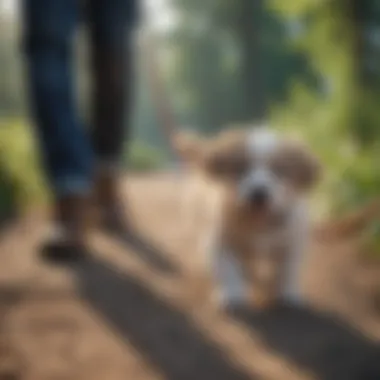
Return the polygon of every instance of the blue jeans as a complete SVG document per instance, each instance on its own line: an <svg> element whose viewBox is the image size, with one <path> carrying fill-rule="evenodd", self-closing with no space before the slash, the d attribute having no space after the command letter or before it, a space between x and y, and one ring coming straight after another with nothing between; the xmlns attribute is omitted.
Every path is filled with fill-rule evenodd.
<svg viewBox="0 0 380 380"><path fill-rule="evenodd" d="M95 166L99 163L117 163L120 159L127 132L125 116L129 116L131 73L131 38L137 19L137 0L88 0L84 2L80 0L22 0L22 9L24 32L23 45L26 58L31 109L35 122L37 138L42 152L42 159L48 178L57 197L74 193L84 193L91 190ZM91 98L92 116L91 128L85 128L79 117L75 93L74 73L72 65L74 36L78 25L82 20L87 23L91 42L92 94Z"/></svg>

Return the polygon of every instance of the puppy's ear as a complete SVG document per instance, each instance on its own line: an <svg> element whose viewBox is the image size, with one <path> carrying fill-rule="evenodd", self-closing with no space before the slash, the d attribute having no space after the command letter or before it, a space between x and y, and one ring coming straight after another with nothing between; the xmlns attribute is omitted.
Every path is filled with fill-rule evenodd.
<svg viewBox="0 0 380 380"><path fill-rule="evenodd" d="M228 154L224 151L220 151L216 149L211 149L204 152L203 159L204 165L207 173L214 178L221 179L225 177L228 173Z"/></svg>
<svg viewBox="0 0 380 380"><path fill-rule="evenodd" d="M237 145L235 146L228 146L222 147L217 145L214 149L210 149L204 153L204 161L207 172L216 179L223 180L236 180L247 170L249 163L248 158L242 148Z"/></svg>
<svg viewBox="0 0 380 380"><path fill-rule="evenodd" d="M307 147L300 143L296 144L292 144L289 148L287 155L287 159L289 159L289 163L291 166L292 177L294 181L296 186L300 189L304 191L309 191L316 185L319 180L321 176L321 166L319 161L317 157Z"/></svg>
<svg viewBox="0 0 380 380"><path fill-rule="evenodd" d="M248 168L249 162L244 146L247 135L246 131L241 129L237 130L228 130L228 129L221 132L214 140L209 142L205 148L203 158L207 172L217 180L222 180L233 181L239 178Z"/></svg>

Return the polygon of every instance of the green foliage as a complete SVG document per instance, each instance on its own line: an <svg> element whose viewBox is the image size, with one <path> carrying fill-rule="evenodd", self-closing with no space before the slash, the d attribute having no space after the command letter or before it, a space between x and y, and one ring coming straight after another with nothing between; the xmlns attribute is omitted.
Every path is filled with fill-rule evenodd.
<svg viewBox="0 0 380 380"><path fill-rule="evenodd" d="M284 128L295 129L309 141L322 159L325 177L320 192L323 196L318 205L319 209L336 216L350 209L359 208L372 199L380 196L380 172L378 168L380 160L380 114L378 106L380 102L380 71L374 69L380 67L380 52L379 45L367 43L366 37L380 28L379 18L373 17L374 12L379 11L376 1L349 2L329 0L317 2L310 0L300 0L289 2L273 0L272 5L285 19L303 22L303 33L299 35L294 46L306 53L313 68L322 80L324 91L303 85L299 82L294 86L289 100L285 106L277 107L273 117ZM380 250L380 224L374 221L365 232L364 237L369 253L379 256Z"/></svg>
<svg viewBox="0 0 380 380"><path fill-rule="evenodd" d="M47 198L47 190L42 176L33 138L31 131L27 124L22 120L14 119L0 121L0 168L6 183L4 187L13 189L11 193L8 193L6 202L14 203L17 209L23 209L32 205L43 203Z"/></svg>
<svg viewBox="0 0 380 380"><path fill-rule="evenodd" d="M379 251L380 253L380 221L374 221L373 223L369 225L367 229L364 232L363 241L364 239L365 245L365 253L370 257L379 260L380 258Z"/></svg>
<svg viewBox="0 0 380 380"><path fill-rule="evenodd" d="M22 61L20 58L18 35L18 25L5 17L0 12L0 65L1 69L0 74L0 116L5 116L18 114L24 112L24 92L22 86Z"/></svg>
<svg viewBox="0 0 380 380"><path fill-rule="evenodd" d="M248 123L265 117L270 104L288 99L288 90L296 74L309 81L315 80L308 63L304 58L305 53L292 49L290 41L288 24L278 11L272 11L268 6L269 2L263 0L253 1L231 2L227 0L209 1L180 0L172 3L181 20L163 44L171 53L168 81L172 87L170 92L177 95L175 100L181 119L191 125L199 127L202 131L213 133L229 123Z"/></svg>
<svg viewBox="0 0 380 380"><path fill-rule="evenodd" d="M287 3L274 0L271 5L286 19L304 23L303 33L298 36L294 46L306 53L313 68L322 80L322 92L315 88L305 86L298 82L293 88L290 98L285 107L277 107L274 117L284 127L295 129L309 141L322 159L325 169L325 180L323 186L326 206L332 213L339 213L360 205L379 195L380 185L380 173L378 169L379 155L379 116L378 105L380 100L378 88L371 87L363 81L361 74L368 55L374 51L361 51L363 55L359 57L357 48L361 43L362 29L363 25L358 23L350 2L327 0L320 2L309 0L300 0ZM361 5L369 5L367 0Z"/></svg>

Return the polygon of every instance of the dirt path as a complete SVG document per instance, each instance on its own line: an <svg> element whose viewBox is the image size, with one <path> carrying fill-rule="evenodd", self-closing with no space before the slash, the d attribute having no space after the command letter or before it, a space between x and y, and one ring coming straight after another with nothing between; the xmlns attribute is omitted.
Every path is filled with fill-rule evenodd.
<svg viewBox="0 0 380 380"><path fill-rule="evenodd" d="M228 315L217 311L209 301L210 284L204 268L204 259L194 248L195 230L185 237L178 233L178 194L176 182L168 177L161 176L156 178L130 180L128 191L135 216L144 235L150 240L132 248L100 234L93 239L94 252L92 258L69 269L49 266L40 260L37 252L45 221L31 217L3 232L0 247L1 263L0 272L0 379L71 380L123 379L140 380L157 379L182 380L270 380L316 379L329 380L380 380L380 325L364 295L362 282L353 280L355 241L347 241L327 245L313 244L306 280L313 310L282 309L274 313L255 315L247 311L238 315Z"/></svg>

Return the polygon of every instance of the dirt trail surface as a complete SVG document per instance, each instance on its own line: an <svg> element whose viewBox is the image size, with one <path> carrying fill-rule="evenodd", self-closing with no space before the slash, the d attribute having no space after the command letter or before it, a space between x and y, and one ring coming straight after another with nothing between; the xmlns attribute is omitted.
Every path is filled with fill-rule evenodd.
<svg viewBox="0 0 380 380"><path fill-rule="evenodd" d="M157 379L180 380L286 380L311 379L334 380L380 380L380 318L375 314L368 291L375 286L372 281L380 278L380 272L373 267L358 269L355 252L357 243L354 238L325 243L314 241L310 249L310 259L304 277L312 308L304 309L280 308L276 311L258 314L245 310L232 315L218 311L210 301L211 284L205 266L205 259L196 249L195 239L199 231L180 232L178 181L169 176L162 175L146 178L132 178L126 182L126 192L142 236L140 244L121 242L99 233L92 239L93 253L89 259L66 268L49 265L41 260L38 249L46 222L42 216L33 215L3 231L0 240L0 379L61 380L144 380Z"/></svg>

